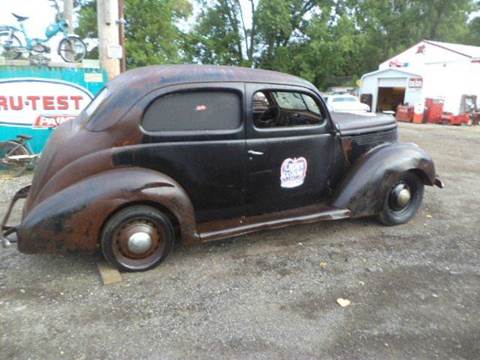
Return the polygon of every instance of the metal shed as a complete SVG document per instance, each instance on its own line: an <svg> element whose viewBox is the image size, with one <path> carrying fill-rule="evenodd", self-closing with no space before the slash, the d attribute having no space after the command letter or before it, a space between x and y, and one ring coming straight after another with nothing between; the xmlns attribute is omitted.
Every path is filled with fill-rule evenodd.
<svg viewBox="0 0 480 360"><path fill-rule="evenodd" d="M362 76L360 94L363 99L370 99L372 111L382 111L391 110L395 111L397 106L401 104L416 105L423 105L427 98L439 99L443 101L445 111L457 114L461 111L461 100L464 95L480 97L480 47L437 42L425 40L379 65L379 69Z"/></svg>

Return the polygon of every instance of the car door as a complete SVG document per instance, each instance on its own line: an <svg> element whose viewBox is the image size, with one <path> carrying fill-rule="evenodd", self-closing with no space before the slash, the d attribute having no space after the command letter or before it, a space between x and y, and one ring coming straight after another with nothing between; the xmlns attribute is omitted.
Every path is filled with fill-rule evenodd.
<svg viewBox="0 0 480 360"><path fill-rule="evenodd" d="M144 134L143 143L134 154L135 164L162 172L173 178L184 188L193 204L197 222L236 217L245 215L245 201L246 162L244 116L243 83L211 84L207 83L168 88L150 96L143 101L146 110L140 125Z"/></svg>
<svg viewBox="0 0 480 360"><path fill-rule="evenodd" d="M247 110L247 141L246 146L248 157L247 195L248 213L253 215L304 206L322 201L325 197L333 165L335 137L325 106L316 93L303 88L257 84L246 84Z"/></svg>

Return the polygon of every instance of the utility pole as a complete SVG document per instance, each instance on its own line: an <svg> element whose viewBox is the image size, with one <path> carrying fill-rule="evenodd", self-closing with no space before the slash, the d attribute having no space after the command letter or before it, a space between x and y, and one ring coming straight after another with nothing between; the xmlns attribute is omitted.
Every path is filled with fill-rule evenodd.
<svg viewBox="0 0 480 360"><path fill-rule="evenodd" d="M120 61L120 71L125 73L126 69L126 60L125 39L125 21L124 17L125 15L124 10L125 4L125 0L118 0L119 2L119 43L122 49L122 57Z"/></svg>
<svg viewBox="0 0 480 360"><path fill-rule="evenodd" d="M109 79L112 79L120 73L120 64L119 60L122 58L122 49L119 44L119 29L118 25L119 21L119 9L118 0L97 0L97 12L98 32L99 46L100 64L108 72Z"/></svg>
<svg viewBox="0 0 480 360"><path fill-rule="evenodd" d="M63 0L63 5L64 5L63 9L64 13L64 17L67 22L68 26L68 32L72 34L73 32L73 0Z"/></svg>

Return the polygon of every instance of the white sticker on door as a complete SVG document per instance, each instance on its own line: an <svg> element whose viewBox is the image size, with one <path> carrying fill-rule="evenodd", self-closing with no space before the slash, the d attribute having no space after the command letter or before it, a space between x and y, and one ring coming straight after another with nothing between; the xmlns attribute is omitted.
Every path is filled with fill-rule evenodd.
<svg viewBox="0 0 480 360"><path fill-rule="evenodd" d="M282 188L294 188L302 185L305 179L307 171L307 161L303 156L298 158L288 158L283 161L281 167L280 175L281 185Z"/></svg>

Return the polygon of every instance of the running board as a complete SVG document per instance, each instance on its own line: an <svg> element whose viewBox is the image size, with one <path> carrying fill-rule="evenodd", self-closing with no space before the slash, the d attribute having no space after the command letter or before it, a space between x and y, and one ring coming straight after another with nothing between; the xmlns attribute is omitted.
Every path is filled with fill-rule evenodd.
<svg viewBox="0 0 480 360"><path fill-rule="evenodd" d="M197 228L201 242L209 242L243 235L263 230L275 229L300 224L307 224L321 221L345 219L350 217L350 210L315 205L306 207L266 214L225 220L220 220L198 224Z"/></svg>

